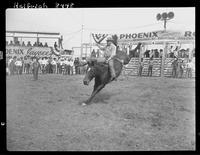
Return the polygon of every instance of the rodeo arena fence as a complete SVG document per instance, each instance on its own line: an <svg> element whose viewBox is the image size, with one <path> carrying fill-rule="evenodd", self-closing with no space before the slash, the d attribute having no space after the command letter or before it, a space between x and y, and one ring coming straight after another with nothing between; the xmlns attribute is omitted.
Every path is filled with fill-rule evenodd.
<svg viewBox="0 0 200 155"><path fill-rule="evenodd" d="M164 31L142 32L143 33L122 34L117 34L118 38L118 48L124 51L129 55L129 51L135 48L139 42L143 44L142 45L139 50L135 52L133 57L128 64L123 67L122 75L139 76L171 77L184 78L195 77L195 32L187 31L183 32L171 31L162 30ZM91 35L93 39L91 43L87 43L90 49L85 53L83 49L81 53L80 51L80 56L74 57L74 50L61 50L60 52L52 47L49 47L46 42L44 45L38 40L43 37L38 36L39 33L45 35L45 33L31 32L27 33L37 34L37 37L31 37L33 38L37 38L37 40L33 46L29 40L26 46L24 42L19 43L18 38L20 37L12 35L13 39L10 43L6 42L6 65L7 75L22 74L29 74L32 72L31 66L34 57L39 58L39 62L41 65L41 69L38 73L45 74L49 73L52 74L62 74L66 75L81 74L85 74L87 66L79 67L80 62L85 61L85 57L100 57L101 53L97 47L95 42L99 42L101 44L105 44L107 37L114 34L96 34L92 33ZM58 47L62 47L62 37L53 37L50 39L58 39ZM59 33L48 33L48 35L59 35ZM25 33L21 32L15 31L9 33ZM53 46L57 46L56 41ZM42 38L49 39L47 36ZM177 60L175 64L175 60Z"/></svg>

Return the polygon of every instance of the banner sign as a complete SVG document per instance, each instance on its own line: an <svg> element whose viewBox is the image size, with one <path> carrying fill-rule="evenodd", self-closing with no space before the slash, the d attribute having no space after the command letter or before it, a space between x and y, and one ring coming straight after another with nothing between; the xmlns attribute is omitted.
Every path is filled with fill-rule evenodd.
<svg viewBox="0 0 200 155"><path fill-rule="evenodd" d="M33 56L42 57L49 57L51 56L53 52L52 51L53 49L49 47L33 47L17 46L6 46L6 56L13 56L11 57L15 56L20 57L28 56L35 57Z"/></svg>
<svg viewBox="0 0 200 155"><path fill-rule="evenodd" d="M195 38L195 32L189 31L185 31L184 33L175 31L156 31L152 32L143 32L139 33L121 34L117 34L118 38L118 43L129 41L137 41L160 40L165 40L163 39L170 40L194 40ZM109 35L107 34L92 34L93 38L95 42L99 42L99 43L107 39L105 38Z"/></svg>

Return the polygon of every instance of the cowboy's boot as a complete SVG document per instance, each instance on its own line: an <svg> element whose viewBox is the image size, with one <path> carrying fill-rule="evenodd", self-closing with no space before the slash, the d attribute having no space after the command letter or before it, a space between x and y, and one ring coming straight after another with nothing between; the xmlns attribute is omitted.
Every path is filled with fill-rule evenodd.
<svg viewBox="0 0 200 155"><path fill-rule="evenodd" d="M111 76L111 81L114 80L116 80L116 75L114 67L114 63L112 59L109 61L109 65Z"/></svg>

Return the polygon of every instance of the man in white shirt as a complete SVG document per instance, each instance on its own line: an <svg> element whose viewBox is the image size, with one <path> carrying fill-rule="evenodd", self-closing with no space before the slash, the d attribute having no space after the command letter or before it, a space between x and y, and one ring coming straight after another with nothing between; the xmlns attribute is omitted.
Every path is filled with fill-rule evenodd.
<svg viewBox="0 0 200 155"><path fill-rule="evenodd" d="M69 75L70 75L70 63L69 58L66 58L65 63L65 73Z"/></svg>
<svg viewBox="0 0 200 155"><path fill-rule="evenodd" d="M53 72L54 74L56 71L56 66L57 64L55 60L57 58L53 58L53 60L51 61Z"/></svg>
<svg viewBox="0 0 200 155"><path fill-rule="evenodd" d="M20 70L22 66L22 62L18 57L17 60L15 63L15 65L17 70L17 74L20 74Z"/></svg>
<svg viewBox="0 0 200 155"><path fill-rule="evenodd" d="M193 64L190 59L189 61L186 65L186 75L188 78L192 78L192 72Z"/></svg>
<svg viewBox="0 0 200 155"><path fill-rule="evenodd" d="M41 66L41 70L44 75L45 71L45 58L41 58L43 59L39 62Z"/></svg>
<svg viewBox="0 0 200 155"><path fill-rule="evenodd" d="M71 58L70 57L69 62L70 70L69 68L70 71L70 75L73 75L73 70L74 62L73 58Z"/></svg>

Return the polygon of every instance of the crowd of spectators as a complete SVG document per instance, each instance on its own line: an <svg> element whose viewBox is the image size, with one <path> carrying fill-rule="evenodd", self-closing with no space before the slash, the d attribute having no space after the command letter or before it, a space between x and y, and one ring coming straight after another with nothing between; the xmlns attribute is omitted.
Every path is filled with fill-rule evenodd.
<svg viewBox="0 0 200 155"><path fill-rule="evenodd" d="M41 42L38 43L36 42L33 44L32 45L30 41L28 41L26 45L24 41L22 42L17 41L13 42L12 39L10 42L6 41L6 45L9 46L7 45L12 46L23 46L32 47L30 46L37 47L48 47L48 45L46 41L44 44Z"/></svg>
<svg viewBox="0 0 200 155"><path fill-rule="evenodd" d="M175 59L172 63L172 77L175 78L185 78L183 77L188 78L192 78L192 71L194 63L192 63L192 60L187 60L189 61L185 63L184 61L176 58ZM184 74L185 71L185 76Z"/></svg>
<svg viewBox="0 0 200 155"><path fill-rule="evenodd" d="M190 49L189 48L185 49L177 49L179 48L173 49L173 46L171 46L167 51L166 55L164 56L167 58L177 58L175 57L182 58L189 58L190 51L189 51ZM143 57L148 58L154 57L155 58L162 58L163 54L163 49L150 49L152 50L147 50L143 53ZM194 54L195 49L192 50L192 51L194 57L195 52Z"/></svg>
<svg viewBox="0 0 200 155"><path fill-rule="evenodd" d="M68 75L81 74L85 74L87 66L82 66L78 65L80 64L79 58L74 58L76 59L65 57L56 58L48 57L42 57L44 58L39 58L38 62L40 63L41 68L39 71L39 73L44 74L59 74ZM12 57L7 57L6 60L6 65L7 75L15 75L28 74L32 74L32 70L33 68L32 66L34 57L29 57L29 56L17 58L15 55L12 59Z"/></svg>

